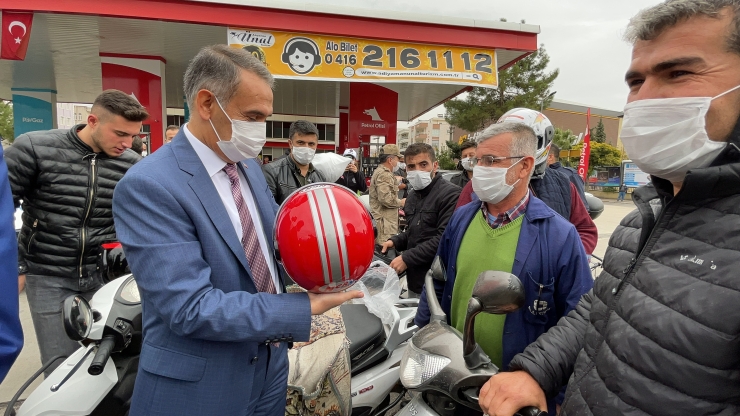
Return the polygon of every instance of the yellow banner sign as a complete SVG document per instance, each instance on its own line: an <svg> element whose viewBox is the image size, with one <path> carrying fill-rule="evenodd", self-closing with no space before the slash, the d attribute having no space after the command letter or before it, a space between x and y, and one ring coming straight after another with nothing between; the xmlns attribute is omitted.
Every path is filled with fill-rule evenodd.
<svg viewBox="0 0 740 416"><path fill-rule="evenodd" d="M492 88L497 87L497 70L495 50L436 45L412 44L364 39L270 31L257 31L248 29L228 28L228 44L232 47L248 50L265 63L272 74L277 78L302 79L316 79L342 81L411 82L464 85Z"/></svg>

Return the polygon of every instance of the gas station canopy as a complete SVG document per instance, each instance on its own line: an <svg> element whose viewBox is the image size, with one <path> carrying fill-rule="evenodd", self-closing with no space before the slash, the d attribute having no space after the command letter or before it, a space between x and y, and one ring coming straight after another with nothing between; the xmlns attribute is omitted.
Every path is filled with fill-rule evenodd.
<svg viewBox="0 0 740 416"><path fill-rule="evenodd" d="M276 77L273 112L283 123L302 117L329 126L321 149L332 150L361 146L373 135L385 137L388 143L395 143L396 121L409 121L474 86L496 88L499 71L537 49L538 25L369 10L306 3L253 0L62 0L3 0L2 37L10 35L15 42L28 45L22 60L0 60L0 99L13 100L16 133L53 127L55 102L90 103L105 89L116 88L135 95L153 116L144 123L144 131L150 133L152 151L161 146L169 108L186 108L183 97L183 75L190 60L206 45L223 44L245 49L262 60ZM286 137L274 135L267 146L286 147Z"/></svg>
<svg viewBox="0 0 740 416"><path fill-rule="evenodd" d="M124 0L108 1L86 0L5 0L3 11L34 12L33 29L25 61L0 61L0 98L11 99L11 87L56 90L58 102L91 103L102 90L101 56L159 56L166 64L166 107L183 107L182 76L188 63L202 46L227 42L227 27L247 27L256 29L331 35L402 42L482 48L495 51L497 67L503 68L536 49L539 26L513 23L344 8L333 6L273 1L164 1ZM275 93L274 113L336 117L338 108L348 106L348 90L335 81L303 82L296 80L279 80ZM385 86L399 93L398 120L410 120L467 88L459 85L422 83L394 83Z"/></svg>

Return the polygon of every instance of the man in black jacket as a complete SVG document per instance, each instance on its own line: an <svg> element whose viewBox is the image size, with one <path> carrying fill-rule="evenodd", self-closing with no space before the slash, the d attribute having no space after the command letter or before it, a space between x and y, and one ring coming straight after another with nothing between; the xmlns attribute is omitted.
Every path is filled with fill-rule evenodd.
<svg viewBox="0 0 740 416"><path fill-rule="evenodd" d="M555 395L564 384L569 383L560 415L740 415L740 280L736 277L740 258L740 38L737 23L740 18L740 0L669 0L640 12L631 22L626 37L635 45L626 79L630 88L621 135L627 153L640 169L651 175L653 185L638 188L632 197L638 209L624 218L611 237L603 266L605 271L596 279L593 291L583 297L576 309L512 360L510 368L517 371L495 375L481 391L480 406L490 415L510 415L524 405L544 406L545 395Z"/></svg>
<svg viewBox="0 0 740 416"><path fill-rule="evenodd" d="M363 193L367 191L367 184L364 175L357 165L357 152L353 149L346 149L342 155L352 160L347 166L343 174L336 182L336 183L344 186L356 193Z"/></svg>
<svg viewBox="0 0 740 416"><path fill-rule="evenodd" d="M308 184L325 181L324 176L313 167L312 162L318 143L318 130L313 123L303 120L299 120L291 124L289 131L290 154L271 163L261 166L268 185L273 194L277 204L281 204L292 193L299 188Z"/></svg>
<svg viewBox="0 0 740 416"><path fill-rule="evenodd" d="M17 206L23 200L23 225L18 239L19 259L18 273L20 282L26 281L28 298L41 355L42 363L57 355L69 355L79 346L67 336L61 323L61 302L72 294L81 294L89 299L102 283L95 270L99 245L107 240L116 239L111 208L114 188L129 168L142 158L130 150L134 138L139 135L143 121L148 117L147 111L135 98L117 90L107 90L96 98L86 124L80 124L69 130L55 130L30 132L19 136L5 154L14 201ZM47 376L56 366L52 366L46 371Z"/></svg>
<svg viewBox="0 0 740 416"><path fill-rule="evenodd" d="M560 148L553 142L551 145L547 161L548 167L564 174L570 179L570 181L575 187L587 210L589 210L588 202L585 196L585 184L583 178L578 174L574 168L563 166L560 162Z"/></svg>
<svg viewBox="0 0 740 416"><path fill-rule="evenodd" d="M463 189L472 178L473 172L473 167L471 161L471 159L475 157L477 144L472 140L465 140L460 147L462 160L461 158L460 163L463 170L458 174L454 175L449 181Z"/></svg>
<svg viewBox="0 0 740 416"><path fill-rule="evenodd" d="M461 190L458 186L451 184L436 173L438 166L433 147L424 143L413 143L405 152L407 178L412 189L404 206L408 226L405 232L395 235L383 244L382 253L393 247L404 253L396 258L389 264L399 273L408 269L407 274L409 297L419 297L423 287L425 274L429 269L436 254L440 239L452 215Z"/></svg>

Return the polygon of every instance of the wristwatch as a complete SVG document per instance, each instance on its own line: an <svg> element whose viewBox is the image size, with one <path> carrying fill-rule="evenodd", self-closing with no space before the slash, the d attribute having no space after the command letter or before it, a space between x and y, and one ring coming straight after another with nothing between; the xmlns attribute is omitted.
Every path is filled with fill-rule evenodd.
<svg viewBox="0 0 740 416"><path fill-rule="evenodd" d="M22 275L27 273L28 272L28 268L27 265L19 265L18 268L18 275Z"/></svg>

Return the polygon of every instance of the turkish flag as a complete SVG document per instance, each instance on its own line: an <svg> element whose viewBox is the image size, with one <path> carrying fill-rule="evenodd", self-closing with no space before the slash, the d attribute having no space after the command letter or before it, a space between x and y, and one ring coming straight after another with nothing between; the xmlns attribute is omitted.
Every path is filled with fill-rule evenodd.
<svg viewBox="0 0 740 416"><path fill-rule="evenodd" d="M0 36L2 40L0 59L19 60L24 60L25 58L30 38L31 29L33 18L33 13L29 13L7 12L2 10L2 33Z"/></svg>

